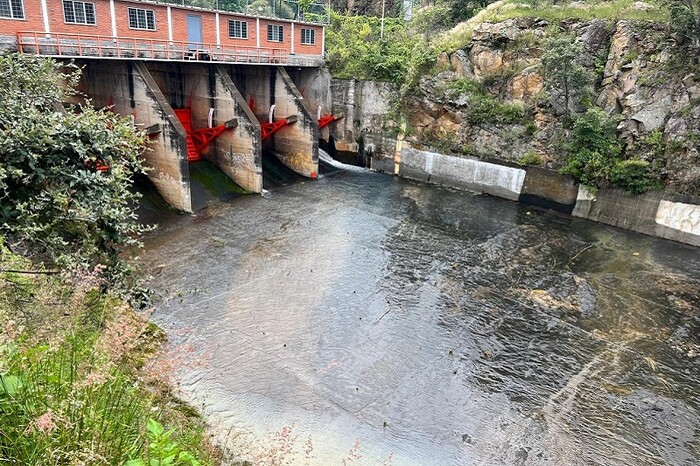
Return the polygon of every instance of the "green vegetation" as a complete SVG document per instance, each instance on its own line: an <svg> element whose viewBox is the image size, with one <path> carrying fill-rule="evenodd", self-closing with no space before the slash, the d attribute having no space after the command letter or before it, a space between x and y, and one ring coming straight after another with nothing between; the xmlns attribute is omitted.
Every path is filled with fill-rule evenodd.
<svg viewBox="0 0 700 466"><path fill-rule="evenodd" d="M642 9L635 7L635 0L587 0L577 3L560 3L543 0L524 2L516 0L506 0L499 7L492 10L484 19L490 21L501 21L512 18L525 17L535 17L554 22L559 22L569 19L589 20L596 19L603 19L616 20L623 19L660 22L667 22L669 18L668 10L654 1L646 2L652 5L652 9Z"/></svg>
<svg viewBox="0 0 700 466"><path fill-rule="evenodd" d="M381 38L381 19L376 17L344 16L333 13L331 23L326 32L326 43L327 63L334 76L343 79L370 79L393 82L399 84L403 82L407 74L408 68L412 61L420 61L428 52L420 38L408 33L407 25L402 19L388 18L384 21L384 36Z"/></svg>
<svg viewBox="0 0 700 466"><path fill-rule="evenodd" d="M673 32L679 36L688 40L696 47L700 46L700 1L696 0L665 0L665 4L670 12L670 27Z"/></svg>
<svg viewBox="0 0 700 466"><path fill-rule="evenodd" d="M525 154L518 158L517 163L523 166L542 166L543 162L542 156L538 153L534 151L529 151L525 153Z"/></svg>
<svg viewBox="0 0 700 466"><path fill-rule="evenodd" d="M0 154L0 194L2 201L0 212L0 226L12 248L22 248L38 260L61 269L92 269L98 264L102 266L109 285L115 288L128 288L129 270L119 256L124 250L139 245L138 236L145 229L135 221L134 208L138 195L131 190L133 174L144 172L140 157L145 141L144 134L134 130L130 121L107 110L94 110L89 103L62 111L61 103L78 94L76 88L81 72L73 66L64 67L55 61L17 54L0 56ZM107 169L104 173L97 168L104 164Z"/></svg>
<svg viewBox="0 0 700 466"><path fill-rule="evenodd" d="M509 124L524 123L525 114L525 110L523 106L517 103L504 102L497 98L488 94L485 90L483 84L478 81L470 79L459 79L449 83L445 91L446 95L450 98L455 99L462 97L466 98L467 102L465 106L465 120L471 124L482 124L486 123L503 124Z"/></svg>
<svg viewBox="0 0 700 466"><path fill-rule="evenodd" d="M146 429L150 418L154 418L179 430L173 442L179 442L204 464L213 464L217 455L206 443L201 422L172 401L168 388L160 381L162 366L149 360L163 340L162 332L118 299L102 293L103 280L96 271L69 279L40 271L25 273L36 265L10 251L0 242L0 349L0 458L11 464L35 465L76 464L104 465L115 464L142 457L148 458L150 439ZM170 464L164 461L150 464Z"/></svg>
<svg viewBox="0 0 700 466"><path fill-rule="evenodd" d="M560 100L563 107L566 118L570 116L572 105L578 106L586 95L594 79L592 73L585 68L579 61L583 53L583 44L574 38L564 34L560 34L546 40L544 44L544 52L541 59L542 74L546 84L546 89ZM578 102L571 102L574 95L578 98Z"/></svg>
<svg viewBox="0 0 700 466"><path fill-rule="evenodd" d="M572 131L568 160L562 169L563 173L570 174L584 184L591 186L599 186L606 183L619 186L632 193L637 194L659 186L659 177L648 160L637 158L621 159L623 148L617 139L616 132L617 120L609 116L599 108L592 108L575 118Z"/></svg>
<svg viewBox="0 0 700 466"><path fill-rule="evenodd" d="M135 313L125 300L144 303L126 254L138 245L143 228L136 221L134 210L138 196L132 192L132 175L144 172L140 160L145 140L144 134L134 129L130 120L104 110L94 110L88 102L65 109L62 102L81 98L76 89L80 71L75 67L50 60L14 54L0 56L0 190L0 461L25 465L77 464L112 465L142 458L150 465L183 464L215 464L218 455L208 444L201 421L171 395L169 385L163 381L171 371L152 358L163 341L163 333L142 315ZM155 421L176 430L160 437L158 453L153 451ZM177 451L174 463L165 453Z"/></svg>

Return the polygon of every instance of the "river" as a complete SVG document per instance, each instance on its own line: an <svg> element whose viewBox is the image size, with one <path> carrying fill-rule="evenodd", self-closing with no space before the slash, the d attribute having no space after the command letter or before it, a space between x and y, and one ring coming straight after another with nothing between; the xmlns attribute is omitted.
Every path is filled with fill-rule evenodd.
<svg viewBox="0 0 700 466"><path fill-rule="evenodd" d="M446 189L356 169L347 169L310 182L279 183L263 196L245 196L222 202L213 202L193 216L163 218L161 227L147 238L142 260L158 297L153 319L167 330L177 363L176 382L183 398L202 410L218 441L236 455L259 464L325 465L700 465L700 250L495 198Z"/></svg>

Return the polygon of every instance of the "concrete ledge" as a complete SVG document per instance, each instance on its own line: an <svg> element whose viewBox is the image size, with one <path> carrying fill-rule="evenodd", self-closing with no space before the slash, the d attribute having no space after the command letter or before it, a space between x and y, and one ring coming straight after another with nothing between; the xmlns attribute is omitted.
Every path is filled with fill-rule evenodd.
<svg viewBox="0 0 700 466"><path fill-rule="evenodd" d="M399 175L405 177L472 191L480 193L485 193L511 200L518 200L520 196L526 174L525 170L475 160L416 150L411 148L404 148L401 152Z"/></svg>
<svg viewBox="0 0 700 466"><path fill-rule="evenodd" d="M700 198L660 192L650 192L639 195L631 195L620 189L608 189L592 190L577 184L572 177L539 167L516 168L498 164L405 148L400 152L399 175L403 177L487 194L568 213L574 216L649 235L693 245L700 246ZM394 158L375 156L371 162L373 170L394 174Z"/></svg>
<svg viewBox="0 0 700 466"><path fill-rule="evenodd" d="M632 196L619 189L609 189L593 191L584 186L579 186L579 193L575 209L572 214L577 217L585 218L626 229L653 235L656 227L655 217L662 197L662 192L653 192Z"/></svg>

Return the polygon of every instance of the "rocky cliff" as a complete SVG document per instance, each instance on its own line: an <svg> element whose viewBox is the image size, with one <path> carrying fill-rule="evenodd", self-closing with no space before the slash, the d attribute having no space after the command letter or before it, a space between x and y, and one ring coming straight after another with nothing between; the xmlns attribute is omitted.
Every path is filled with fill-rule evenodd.
<svg viewBox="0 0 700 466"><path fill-rule="evenodd" d="M700 193L700 76L680 45L667 32L663 26L654 23L627 21L566 21L555 24L535 18L518 18L495 23L486 22L475 26L470 44L453 54L440 54L434 74L420 78L417 91L408 96L404 106L409 114L407 140L416 145L459 154L540 164L555 168L563 165L570 131L565 110L546 85L541 66L544 40L554 34L568 33L584 44L580 61L595 77L590 92L576 100L570 111L579 113L586 106L596 105L619 118L618 138L623 145L623 156L654 160L664 181L672 191L696 195Z"/></svg>

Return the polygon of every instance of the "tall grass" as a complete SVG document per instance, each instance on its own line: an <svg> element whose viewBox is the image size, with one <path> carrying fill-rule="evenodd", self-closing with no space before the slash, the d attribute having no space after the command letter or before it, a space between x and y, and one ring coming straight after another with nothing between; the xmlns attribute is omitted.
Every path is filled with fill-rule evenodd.
<svg viewBox="0 0 700 466"><path fill-rule="evenodd" d="M509 0L500 7L489 12L483 20L495 22L518 17L535 17L554 22L558 22L568 19L590 20L595 19L620 20L624 19L659 22L668 22L670 18L668 8L654 4L653 0L647 3L652 7L648 9L637 8L634 0L612 0L608 1L592 0L577 3L573 2L558 4L546 0L536 1L527 1Z"/></svg>
<svg viewBox="0 0 700 466"><path fill-rule="evenodd" d="M10 464L34 465L79 464L119 464L139 454L142 442L142 428L150 414L151 399L135 387L132 380L119 369L104 371L92 349L91 338L81 335L72 335L56 348L45 345L34 346L24 351L15 351L5 357L6 370L0 377L0 459Z"/></svg>
<svg viewBox="0 0 700 466"><path fill-rule="evenodd" d="M32 263L8 251L0 236L0 464L41 466L58 465L121 465L144 457L150 466L212 464L218 462L217 451L208 444L201 420L184 404L176 403L167 384L149 371L146 362L156 351L162 342L162 333L142 315L138 314L119 300L102 293L97 273L89 272L70 277L38 273L16 273L9 270L30 271ZM173 462L151 461L177 449L178 455ZM162 429L157 449L152 446L157 425Z"/></svg>

